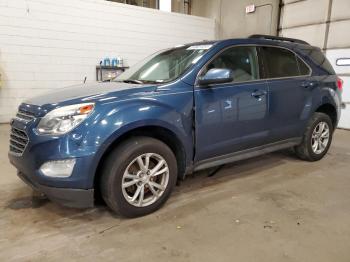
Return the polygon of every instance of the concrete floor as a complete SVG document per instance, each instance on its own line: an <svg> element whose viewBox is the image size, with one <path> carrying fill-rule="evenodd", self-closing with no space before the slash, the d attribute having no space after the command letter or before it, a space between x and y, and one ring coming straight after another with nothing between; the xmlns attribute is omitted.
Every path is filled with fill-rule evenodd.
<svg viewBox="0 0 350 262"><path fill-rule="evenodd" d="M0 191L0 261L62 261L60 260L89 261L103 260L110 261L251 261L319 261L350 261L350 132L338 130L329 154L321 162L311 163L300 161L287 152L279 152L233 164L224 168L216 176L208 177L203 173L187 178L176 190L166 205L159 211L146 217L134 219L123 219L116 217L104 206L88 210L78 210L66 208L32 196L32 191L16 177L14 168L7 161L8 135L8 125L0 125L0 166L1 170Z"/></svg>

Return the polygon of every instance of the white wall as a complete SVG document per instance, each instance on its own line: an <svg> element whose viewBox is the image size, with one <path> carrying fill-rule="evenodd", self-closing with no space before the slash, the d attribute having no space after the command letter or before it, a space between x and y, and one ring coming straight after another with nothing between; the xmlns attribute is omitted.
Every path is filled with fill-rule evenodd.
<svg viewBox="0 0 350 262"><path fill-rule="evenodd" d="M0 122L7 122L14 114L19 103L29 97L58 88L82 82L85 75L89 81L95 81L95 66L106 56L123 56L127 64L131 65L146 56L160 49L174 46L183 43L215 38L215 20L179 14L162 12L157 10L138 7L100 0L0 0L0 72L2 76L0 91Z"/></svg>
<svg viewBox="0 0 350 262"><path fill-rule="evenodd" d="M279 0L192 0L192 6L191 10L192 14L216 19L218 38L223 39L237 37L246 37L252 34L264 34L277 35L277 25L279 9ZM254 4L256 8L255 13L246 14L246 6L250 5Z"/></svg>

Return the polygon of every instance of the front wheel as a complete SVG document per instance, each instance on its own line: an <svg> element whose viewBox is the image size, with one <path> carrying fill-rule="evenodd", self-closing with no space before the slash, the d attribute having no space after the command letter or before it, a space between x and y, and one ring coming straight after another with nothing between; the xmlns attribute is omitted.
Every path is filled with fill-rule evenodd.
<svg viewBox="0 0 350 262"><path fill-rule="evenodd" d="M161 207L169 197L177 179L177 164L175 156L169 147L161 141L147 137L136 137L124 142L113 151L112 151L103 167L101 182L101 190L102 196L108 206L115 212L127 217L135 217L144 215L153 212Z"/></svg>
<svg viewBox="0 0 350 262"><path fill-rule="evenodd" d="M304 134L302 143L298 146L295 147L295 151L298 157L304 160L311 161L316 161L322 159L328 151L331 144L333 133L333 125L331 120L329 116L323 113L315 112L308 125Z"/></svg>

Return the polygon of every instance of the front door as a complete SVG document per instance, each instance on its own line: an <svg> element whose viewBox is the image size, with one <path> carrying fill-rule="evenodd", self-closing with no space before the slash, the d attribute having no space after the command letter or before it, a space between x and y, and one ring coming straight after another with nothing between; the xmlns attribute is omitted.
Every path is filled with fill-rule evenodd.
<svg viewBox="0 0 350 262"><path fill-rule="evenodd" d="M196 142L195 161L199 161L221 156L246 149L261 145L267 142L269 130L268 126L266 125L268 117L268 88L266 82L260 79L257 52L256 48L251 46L239 46L226 49L209 62L199 75L204 75L207 71L213 68L224 68L232 70L234 79L232 83L218 84L207 86L199 86L195 88L195 136Z"/></svg>

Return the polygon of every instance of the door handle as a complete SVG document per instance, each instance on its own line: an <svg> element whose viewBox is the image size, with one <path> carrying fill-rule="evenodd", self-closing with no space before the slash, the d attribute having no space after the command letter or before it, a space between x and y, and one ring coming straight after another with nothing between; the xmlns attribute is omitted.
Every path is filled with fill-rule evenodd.
<svg viewBox="0 0 350 262"><path fill-rule="evenodd" d="M316 85L316 82L312 81L305 81L300 85L305 88L310 88Z"/></svg>
<svg viewBox="0 0 350 262"><path fill-rule="evenodd" d="M260 99L267 94L267 92L262 90L256 90L250 95L253 97L257 99Z"/></svg>

